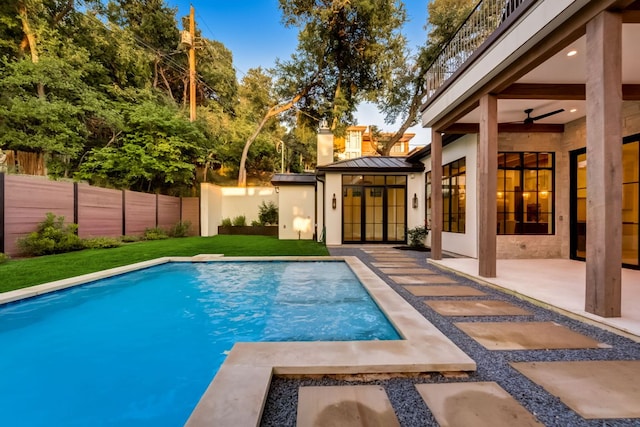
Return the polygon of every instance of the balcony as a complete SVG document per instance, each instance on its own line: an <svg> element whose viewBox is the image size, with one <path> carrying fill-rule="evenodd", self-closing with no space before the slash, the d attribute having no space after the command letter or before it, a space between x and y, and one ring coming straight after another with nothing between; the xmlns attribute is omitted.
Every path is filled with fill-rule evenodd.
<svg viewBox="0 0 640 427"><path fill-rule="evenodd" d="M438 91L458 70L462 69L464 65L483 44L500 28L507 28L520 14L537 0L481 0L442 50L425 75L426 95L423 101L428 102Z"/></svg>

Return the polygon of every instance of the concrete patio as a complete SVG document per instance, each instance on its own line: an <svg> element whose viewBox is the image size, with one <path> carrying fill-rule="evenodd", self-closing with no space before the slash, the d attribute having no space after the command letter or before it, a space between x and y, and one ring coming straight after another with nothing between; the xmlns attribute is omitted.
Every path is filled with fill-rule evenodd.
<svg viewBox="0 0 640 427"><path fill-rule="evenodd" d="M497 260L497 278L483 278L478 275L478 259L462 258L448 258L441 260L427 260L431 264L446 269L481 283L501 289L563 314L627 336L640 342L640 311L638 307L640 303L640 270L622 269L622 317L614 318L604 318L584 311L585 301L585 262L562 259L519 259Z"/></svg>

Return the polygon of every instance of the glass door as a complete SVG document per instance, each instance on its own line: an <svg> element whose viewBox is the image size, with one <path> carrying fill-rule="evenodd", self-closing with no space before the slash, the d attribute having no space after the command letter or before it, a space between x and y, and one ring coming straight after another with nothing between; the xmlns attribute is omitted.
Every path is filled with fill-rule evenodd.
<svg viewBox="0 0 640 427"><path fill-rule="evenodd" d="M344 242L362 242L362 187L357 187L343 187L343 238Z"/></svg>
<svg viewBox="0 0 640 427"><path fill-rule="evenodd" d="M573 202L571 208L571 258L581 260L585 260L586 256L586 216L587 204L586 199L587 193L586 184L587 174L586 170L587 164L585 148L571 153L571 168L572 172L571 187L572 198Z"/></svg>
<svg viewBox="0 0 640 427"><path fill-rule="evenodd" d="M406 239L406 176L362 175L343 175L343 243L404 243Z"/></svg>
<svg viewBox="0 0 640 427"><path fill-rule="evenodd" d="M398 242L405 242L405 219L406 215L405 208L407 198L406 195L406 190L404 187L398 188L391 187L387 189L387 240Z"/></svg>
<svg viewBox="0 0 640 427"><path fill-rule="evenodd" d="M623 264L640 267L639 251L640 201L640 141L637 140L623 145L623 180L622 203L622 258Z"/></svg>
<svg viewBox="0 0 640 427"><path fill-rule="evenodd" d="M640 242L640 135L624 138L622 162L623 166L622 203L622 265L626 267L640 268L640 254L639 250ZM571 152L571 258L581 260L586 259L587 187L587 164L586 149Z"/></svg>
<svg viewBox="0 0 640 427"><path fill-rule="evenodd" d="M385 187L381 186L377 186L375 187L369 187L365 188L365 215L364 219L365 227L365 241L370 242L382 242L384 239L383 233L384 215L384 199Z"/></svg>

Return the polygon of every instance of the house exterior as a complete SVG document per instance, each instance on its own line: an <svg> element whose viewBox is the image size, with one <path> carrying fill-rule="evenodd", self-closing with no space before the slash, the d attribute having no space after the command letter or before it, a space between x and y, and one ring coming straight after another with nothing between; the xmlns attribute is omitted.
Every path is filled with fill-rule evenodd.
<svg viewBox="0 0 640 427"><path fill-rule="evenodd" d="M345 160L369 156L375 156L379 155L377 151L377 142L368 126L349 126L346 130L345 136L336 138L335 139L336 150L338 151L337 156L339 160ZM405 133L402 137L391 149L389 156L402 157L407 156L410 150L409 144L415 135L414 133ZM379 138L388 138L393 135L390 133L381 133Z"/></svg>
<svg viewBox="0 0 640 427"><path fill-rule="evenodd" d="M483 0L429 69L426 78L428 93L422 108L422 125L432 129L432 145L408 157L409 162L421 161L425 166L425 217L430 227L432 259L440 259L445 251L478 259L479 276L496 277L496 259L511 258L560 258L586 261L585 311L605 317L621 316L621 268L640 268L640 55L636 54L640 36L640 1L534 0L511 1Z"/></svg>

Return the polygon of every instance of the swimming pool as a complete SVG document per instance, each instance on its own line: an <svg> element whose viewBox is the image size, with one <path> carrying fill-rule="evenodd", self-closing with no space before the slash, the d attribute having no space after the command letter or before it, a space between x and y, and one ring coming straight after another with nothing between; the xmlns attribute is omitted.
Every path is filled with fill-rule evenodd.
<svg viewBox="0 0 640 427"><path fill-rule="evenodd" d="M378 309L344 262L246 262L172 263L11 304L0 306L0 394L0 425L182 425L235 342L246 341L375 340L400 339L397 333Z"/></svg>

